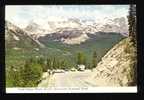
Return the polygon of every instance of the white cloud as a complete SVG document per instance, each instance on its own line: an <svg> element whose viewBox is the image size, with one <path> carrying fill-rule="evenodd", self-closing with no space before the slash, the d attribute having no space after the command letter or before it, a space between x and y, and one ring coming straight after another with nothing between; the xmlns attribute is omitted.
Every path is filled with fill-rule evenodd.
<svg viewBox="0 0 144 100"><path fill-rule="evenodd" d="M8 20L16 24L21 26L22 27L26 26L26 25L30 20L34 20L38 22L39 23L43 23L43 21L52 20L50 21L55 21L64 20L67 18L74 17L82 19L97 19L101 18L101 19L105 17L119 17L123 16L124 17L127 15L128 11L128 5L43 5L45 6L38 5L40 6L34 5L29 5L27 6L6 6L6 20Z"/></svg>

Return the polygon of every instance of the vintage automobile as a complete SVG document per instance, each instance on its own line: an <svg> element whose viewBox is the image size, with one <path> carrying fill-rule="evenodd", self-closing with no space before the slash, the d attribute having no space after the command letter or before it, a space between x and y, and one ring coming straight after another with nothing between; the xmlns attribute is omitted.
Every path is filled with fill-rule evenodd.
<svg viewBox="0 0 144 100"><path fill-rule="evenodd" d="M84 71L85 69L85 65L78 65L78 71Z"/></svg>

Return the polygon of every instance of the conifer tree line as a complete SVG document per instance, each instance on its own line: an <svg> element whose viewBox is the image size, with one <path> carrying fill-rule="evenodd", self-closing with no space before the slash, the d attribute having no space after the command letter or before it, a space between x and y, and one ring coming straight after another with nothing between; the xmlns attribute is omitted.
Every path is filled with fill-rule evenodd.
<svg viewBox="0 0 144 100"><path fill-rule="evenodd" d="M44 57L37 58L31 57L33 58L30 58L24 61L24 64L18 67L14 66L10 66L9 70L7 72L7 77L11 82L11 86L18 87L34 87L38 85L38 84L41 80L41 79L43 72L47 72L48 69L52 70L57 69L66 69L66 68L68 69L72 67L72 66L69 62L64 59L56 59L56 57L50 58L42 58Z"/></svg>
<svg viewBox="0 0 144 100"><path fill-rule="evenodd" d="M136 29L137 29L136 26L136 5L131 4L129 8L129 14L128 18L129 30L129 38L130 36L132 43L133 41L133 43L135 47L137 42Z"/></svg>
<svg viewBox="0 0 144 100"><path fill-rule="evenodd" d="M86 59L84 53L80 52L77 54L77 64L79 65L83 64L84 66L86 63Z"/></svg>
<svg viewBox="0 0 144 100"><path fill-rule="evenodd" d="M14 66L10 66L9 70L7 72L7 77L11 82L11 86L20 87L33 87L37 86L41 79L43 72L47 72L47 70L63 69L63 70L67 69L69 70L74 67L75 68L77 68L77 65L81 65L82 64L86 66L86 68L91 69L96 67L97 65L97 55L96 51L94 51L91 57L92 57L91 65L90 63L88 66L87 61L87 60L84 52L78 52L77 55L77 61L75 65L71 64L67 59L60 59L56 57L47 58L41 57L38 58L32 57L24 61L24 64L18 67Z"/></svg>
<svg viewBox="0 0 144 100"><path fill-rule="evenodd" d="M129 23L129 37L133 45L132 45L135 50L135 51L132 58L131 57L132 61L130 68L131 66L131 72L132 82L128 84L131 85L135 85L133 86L137 85L137 56L136 52L137 48L136 49L137 45L137 29L136 25L137 27L136 22L137 22L136 19L136 5L132 4L131 4L129 8L128 25Z"/></svg>

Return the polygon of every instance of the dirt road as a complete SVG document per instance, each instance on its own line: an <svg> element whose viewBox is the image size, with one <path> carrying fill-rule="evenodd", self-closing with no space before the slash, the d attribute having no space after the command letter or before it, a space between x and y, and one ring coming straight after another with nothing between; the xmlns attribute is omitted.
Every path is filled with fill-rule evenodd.
<svg viewBox="0 0 144 100"><path fill-rule="evenodd" d="M91 72L90 70L88 70L81 72L82 71L70 72L70 71L62 73L56 73L53 75L52 75L41 82L38 86L39 87L95 87L96 85L88 83L85 79L87 79L89 76Z"/></svg>

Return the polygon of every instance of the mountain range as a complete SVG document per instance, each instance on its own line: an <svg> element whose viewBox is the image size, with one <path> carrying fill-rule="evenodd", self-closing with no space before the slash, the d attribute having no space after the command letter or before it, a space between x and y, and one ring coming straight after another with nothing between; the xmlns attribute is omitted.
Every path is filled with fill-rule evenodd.
<svg viewBox="0 0 144 100"><path fill-rule="evenodd" d="M114 19L106 18L102 20L104 21L99 21L95 22L94 20L85 20L73 19L75 18L68 19L64 21L55 21L51 22L49 21L42 24L42 25L38 23L35 21L30 21L30 23L23 29L31 35L34 39L39 40L39 38L41 38L49 35L49 37L51 37L56 41L60 41L67 44L79 44L83 42L84 42L89 39L88 34L95 34L95 35L99 33L100 32L109 33L113 32L114 33L122 34L123 36L127 36L128 30L127 20L123 17L119 18L112 18Z"/></svg>
<svg viewBox="0 0 144 100"><path fill-rule="evenodd" d="M122 39L126 37L125 33L121 33L113 31L114 32L103 32L102 30L97 32L93 22L93 27L89 25L86 25L89 23L86 21L81 22L78 20L72 20L71 18L70 22L56 22L49 24L53 26L51 30L42 28L42 26L37 23L31 22L27 27L23 29L19 27L8 21L6 21L5 30L6 50L7 56L6 54L6 59L10 59L9 61L15 60L16 61L20 59L26 59L29 57L43 56L48 57L53 57L55 56L60 58L66 59L71 63L75 64L77 55L78 52L82 52L85 54L88 63L91 63L93 50L97 52L98 60L101 60L101 57L105 55L106 52ZM95 29L95 30L89 30L90 28ZM81 23L88 23L85 25ZM57 27L57 24L61 24L59 25ZM83 27L81 26L85 26L85 28ZM71 23L72 25L68 24ZM121 23L123 22L118 22Z"/></svg>

